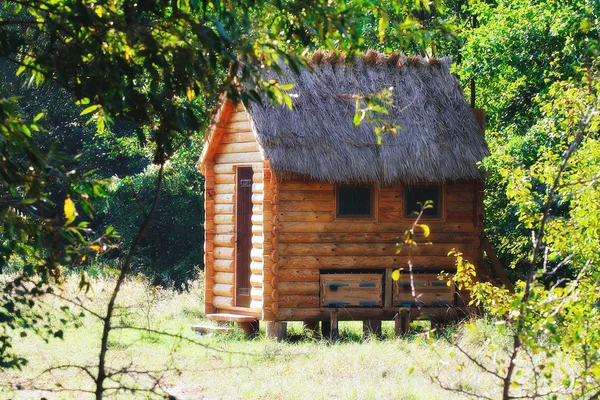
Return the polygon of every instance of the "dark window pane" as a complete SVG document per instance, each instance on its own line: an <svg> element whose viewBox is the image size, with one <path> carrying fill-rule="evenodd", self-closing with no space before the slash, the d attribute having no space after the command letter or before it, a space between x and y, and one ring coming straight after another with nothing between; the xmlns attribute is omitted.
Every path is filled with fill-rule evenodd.
<svg viewBox="0 0 600 400"><path fill-rule="evenodd" d="M433 201L433 208L429 208L424 211L423 216L435 217L440 216L439 212L440 208L440 191L439 187L411 187L405 186L405 215L408 217L416 217L427 200Z"/></svg>
<svg viewBox="0 0 600 400"><path fill-rule="evenodd" d="M346 187L337 187L337 216L369 217L372 216L372 189L368 187L359 187L350 186Z"/></svg>

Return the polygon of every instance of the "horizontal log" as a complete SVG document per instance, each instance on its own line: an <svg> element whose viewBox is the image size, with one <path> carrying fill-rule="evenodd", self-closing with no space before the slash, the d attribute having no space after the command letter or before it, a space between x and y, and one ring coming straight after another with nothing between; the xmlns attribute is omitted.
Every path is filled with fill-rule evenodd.
<svg viewBox="0 0 600 400"><path fill-rule="evenodd" d="M213 242L216 246L229 247L233 247L234 245L234 235L214 235L213 238Z"/></svg>
<svg viewBox="0 0 600 400"><path fill-rule="evenodd" d="M378 200L381 202L394 202L399 203L402 201L403 197L403 192L401 188L396 188L392 189L380 189L379 193L378 194Z"/></svg>
<svg viewBox="0 0 600 400"><path fill-rule="evenodd" d="M228 284L216 283L213 286L213 295L218 296L233 297L234 293L234 287L232 284Z"/></svg>
<svg viewBox="0 0 600 400"><path fill-rule="evenodd" d="M262 161L262 155L258 152L248 152L244 153L222 154L215 154L215 163L221 164L222 163L254 163Z"/></svg>
<svg viewBox="0 0 600 400"><path fill-rule="evenodd" d="M461 182L459 183L450 183L446 185L446 193L467 192L473 192L475 185L474 187L474 182Z"/></svg>
<svg viewBox="0 0 600 400"><path fill-rule="evenodd" d="M234 224L234 216L230 214L215 214L214 218L213 219L215 223L215 224L219 225L220 224Z"/></svg>
<svg viewBox="0 0 600 400"><path fill-rule="evenodd" d="M235 105L235 111L238 112L246 112L247 114L247 111L243 103L241 102L237 102Z"/></svg>
<svg viewBox="0 0 600 400"><path fill-rule="evenodd" d="M252 234L255 235L259 236L263 234L263 229L262 225L252 225Z"/></svg>
<svg viewBox="0 0 600 400"><path fill-rule="evenodd" d="M319 306L319 295L283 295L279 297L279 307L292 308L310 308Z"/></svg>
<svg viewBox="0 0 600 400"><path fill-rule="evenodd" d="M336 221L338 222L325 223L319 222L312 223L298 222L281 222L280 232L319 233L329 232L338 233L362 233L379 232L383 233L392 232L398 232L399 223L364 221L352 221L352 223ZM432 222L426 222L432 232L475 232L472 223L454 223Z"/></svg>
<svg viewBox="0 0 600 400"><path fill-rule="evenodd" d="M263 279L262 274L251 274L250 279L250 283L252 287L256 287L261 288L262 286Z"/></svg>
<svg viewBox="0 0 600 400"><path fill-rule="evenodd" d="M312 269L290 268L281 268L278 275L279 279L279 282L319 282L320 273L318 269Z"/></svg>
<svg viewBox="0 0 600 400"><path fill-rule="evenodd" d="M278 212L303 211L326 211L333 212L335 208L334 200L320 201L313 201L309 200L305 201L280 201L278 207Z"/></svg>
<svg viewBox="0 0 600 400"><path fill-rule="evenodd" d="M253 133L249 130L250 131L238 132L228 132L224 133L221 139L220 143L233 143L252 142L256 142L256 138Z"/></svg>
<svg viewBox="0 0 600 400"><path fill-rule="evenodd" d="M215 214L231 214L231 216L234 212L234 205L232 204L215 204L214 209L213 207L214 213Z"/></svg>
<svg viewBox="0 0 600 400"><path fill-rule="evenodd" d="M334 215L333 211L315 212L306 212L308 211L298 212L289 211L285 212L279 212L279 221L286 222L330 222L334 221Z"/></svg>
<svg viewBox="0 0 600 400"><path fill-rule="evenodd" d="M227 260L217 259L213 261L213 265L214 271L219 272L233 272L234 270L234 264L233 260Z"/></svg>
<svg viewBox="0 0 600 400"><path fill-rule="evenodd" d="M263 263L261 262L255 261L251 261L250 266L250 270L252 274L254 274L258 275L262 274L263 267Z"/></svg>
<svg viewBox="0 0 600 400"><path fill-rule="evenodd" d="M413 246L390 244L368 243L369 244L353 243L336 244L334 243L279 243L279 251L282 256L330 256L334 255L347 256L381 256L408 255L410 251L413 255L446 256L454 248L460 250L466 254L471 246L464 246L459 244L435 243L430 245L424 244Z"/></svg>
<svg viewBox="0 0 600 400"><path fill-rule="evenodd" d="M252 212L253 214L262 215L263 213L263 209L262 204L253 204L252 208Z"/></svg>
<svg viewBox="0 0 600 400"><path fill-rule="evenodd" d="M403 206L401 201L391 202L385 201L380 201L378 205L378 209L380 213L383 212L400 212L403 210Z"/></svg>
<svg viewBox="0 0 600 400"><path fill-rule="evenodd" d="M263 193L264 186L262 182L260 183L253 183L252 188L252 193Z"/></svg>
<svg viewBox="0 0 600 400"><path fill-rule="evenodd" d="M235 182L235 175L233 174L217 174L215 177L215 184L234 184Z"/></svg>
<svg viewBox="0 0 600 400"><path fill-rule="evenodd" d="M226 309L233 307L233 297L219 296L214 296L213 299L212 303L215 308L219 308Z"/></svg>
<svg viewBox="0 0 600 400"><path fill-rule="evenodd" d="M313 190L292 191L288 190L279 190L279 199L282 201L304 201L308 200L315 201L324 201L329 200L333 201L334 197L333 191Z"/></svg>
<svg viewBox="0 0 600 400"><path fill-rule="evenodd" d="M252 287L250 292L250 296L252 300L261 301L262 303L262 289L259 287Z"/></svg>
<svg viewBox="0 0 600 400"><path fill-rule="evenodd" d="M215 226L215 234L233 234L234 232L234 225L230 224L224 225L220 225L220 224Z"/></svg>
<svg viewBox="0 0 600 400"><path fill-rule="evenodd" d="M206 232L210 233L215 232L216 226L214 222L214 221L210 215L208 215L208 219L205 220L203 225Z"/></svg>
<svg viewBox="0 0 600 400"><path fill-rule="evenodd" d="M251 127L249 121L233 121L235 122L230 122L225 125L224 128L226 132L239 131L250 131L251 133Z"/></svg>
<svg viewBox="0 0 600 400"><path fill-rule="evenodd" d="M471 211L447 211L446 214L446 221L449 222L460 222L471 223L472 225L473 216L473 212Z"/></svg>
<svg viewBox="0 0 600 400"><path fill-rule="evenodd" d="M224 143L219 146L217 150L217 154L230 154L234 153L255 152L259 152L259 145L255 142L237 142L235 143Z"/></svg>
<svg viewBox="0 0 600 400"><path fill-rule="evenodd" d="M262 214L252 214L251 216L251 220L252 224L257 225L261 225L261 227L263 222L263 218Z"/></svg>
<svg viewBox="0 0 600 400"><path fill-rule="evenodd" d="M454 192L450 192L445 194L445 200L448 202L462 202L466 203L471 202L475 199L474 198L475 193L471 190L472 191Z"/></svg>
<svg viewBox="0 0 600 400"><path fill-rule="evenodd" d="M234 199L234 195L232 194L215 194L214 197L215 206L218 204L234 204L235 200Z"/></svg>
<svg viewBox="0 0 600 400"><path fill-rule="evenodd" d="M260 248L261 248L264 239L262 235L252 235L251 242L253 246L253 247Z"/></svg>
<svg viewBox="0 0 600 400"><path fill-rule="evenodd" d="M281 270L297 268L300 269L334 269L357 268L406 268L409 258L406 256L296 256L288 257L282 255L279 260ZM441 268L447 270L455 269L455 258L447 256L413 256L411 258L414 268Z"/></svg>
<svg viewBox="0 0 600 400"><path fill-rule="evenodd" d="M216 272L214 273L214 277L213 279L215 283L220 284L229 284L233 285L235 281L235 278L234 273L230 272Z"/></svg>
<svg viewBox="0 0 600 400"><path fill-rule="evenodd" d="M263 255L262 249L260 249L252 248L250 254L251 260L254 261L258 262L262 262L262 253Z"/></svg>
<svg viewBox="0 0 600 400"><path fill-rule="evenodd" d="M215 164L214 169L214 174L235 174L235 170L240 165L237 163L222 163L218 164ZM260 163L251 163L250 165L256 173L256 171L262 171L263 166L261 161ZM248 166L247 164L243 166Z"/></svg>
<svg viewBox="0 0 600 400"><path fill-rule="evenodd" d="M252 311L257 312L261 312L263 306L262 299L252 299L251 302L250 307Z"/></svg>
<svg viewBox="0 0 600 400"><path fill-rule="evenodd" d="M446 210L448 212L463 212L465 211L472 212L472 211L474 207L473 201L458 201L448 202L448 200L445 204Z"/></svg>
<svg viewBox="0 0 600 400"><path fill-rule="evenodd" d="M234 259L234 248L230 247L215 247L213 253L215 259L232 260Z"/></svg>
<svg viewBox="0 0 600 400"><path fill-rule="evenodd" d="M263 194L261 193L253 193L252 196L252 202L253 204L262 205L263 201Z"/></svg>
<svg viewBox="0 0 600 400"><path fill-rule="evenodd" d="M339 233L333 232L329 233L310 233L284 232L279 234L278 239L280 243L388 243L393 244L403 242L405 229L409 229L407 224L403 230L403 226L398 224L399 232L387 233ZM447 233L441 232L431 232L427 238L425 238L422 230L417 228L413 238L419 243L425 242L440 243L467 244L472 243L475 238L475 234L468 232Z"/></svg>
<svg viewBox="0 0 600 400"><path fill-rule="evenodd" d="M298 190L326 190L334 192L334 185L330 183L325 183L306 180L301 180L296 179L292 180L285 180L280 183L279 190L283 192L287 190L293 191Z"/></svg>
<svg viewBox="0 0 600 400"><path fill-rule="evenodd" d="M279 282L278 287L279 296L290 295L319 295L319 286L318 282Z"/></svg>
<svg viewBox="0 0 600 400"><path fill-rule="evenodd" d="M214 188L215 193L218 194L234 194L235 192L235 184L216 184Z"/></svg>
<svg viewBox="0 0 600 400"><path fill-rule="evenodd" d="M382 320L392 320L398 312L397 307L391 308L343 308L337 309L336 317L339 321L377 319ZM277 312L276 319L282 321L326 320L330 319L331 309L323 308L294 308L280 307ZM430 317L439 318L449 321L463 319L471 313L477 313L476 309L467 307L463 308L456 307L450 309L447 307L429 307L421 309L414 308L410 310L412 320L416 319L420 315L424 314Z"/></svg>
<svg viewBox="0 0 600 400"><path fill-rule="evenodd" d="M249 121L249 117L247 112L243 111L237 111L233 113L232 113L228 121L230 122L234 122Z"/></svg>
<svg viewBox="0 0 600 400"><path fill-rule="evenodd" d="M399 211L392 212L388 211L380 211L378 214L378 220L381 221L388 221L386 222L392 221L396 221L401 222L403 219L403 213Z"/></svg>

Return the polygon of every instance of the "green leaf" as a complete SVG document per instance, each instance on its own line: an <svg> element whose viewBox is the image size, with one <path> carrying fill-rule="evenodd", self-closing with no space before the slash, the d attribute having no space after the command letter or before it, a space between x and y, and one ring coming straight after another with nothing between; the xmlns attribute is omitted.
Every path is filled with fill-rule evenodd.
<svg viewBox="0 0 600 400"><path fill-rule="evenodd" d="M285 94L283 94L283 99L287 107L291 110L293 108L291 99L289 95Z"/></svg>
<svg viewBox="0 0 600 400"><path fill-rule="evenodd" d="M81 116L92 112L98 109L98 105L91 105L83 110L80 114Z"/></svg>
<svg viewBox="0 0 600 400"><path fill-rule="evenodd" d="M359 126L361 122L362 118L362 112L359 110L357 110L353 118L353 122L355 126Z"/></svg>
<svg viewBox="0 0 600 400"><path fill-rule="evenodd" d="M283 91L289 90L293 88L294 88L295 84L287 84L283 85L280 85L279 88L281 90L285 90Z"/></svg>
<svg viewBox="0 0 600 400"><path fill-rule="evenodd" d="M38 122L44 115L44 114L45 113L41 112L39 113L35 116L33 120L34 122Z"/></svg>
<svg viewBox="0 0 600 400"><path fill-rule="evenodd" d="M16 73L16 76L18 76L22 74L26 69L26 66L23 65L19 67Z"/></svg>

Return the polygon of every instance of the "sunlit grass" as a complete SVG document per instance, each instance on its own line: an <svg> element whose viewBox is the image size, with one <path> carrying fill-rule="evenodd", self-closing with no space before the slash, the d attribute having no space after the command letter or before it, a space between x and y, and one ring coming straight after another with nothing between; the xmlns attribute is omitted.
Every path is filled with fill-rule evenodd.
<svg viewBox="0 0 600 400"><path fill-rule="evenodd" d="M405 338L395 338L391 321L383 323L384 340L373 337L362 339L362 322L340 322L340 340L333 344L305 334L300 323L290 323L288 327L289 341L275 342L264 338L264 325L258 337L248 340L239 332L227 335L198 336L189 327L203 321L202 288L198 282L190 282L189 290L153 289L142 277L128 280L119 297L119 307L113 326L149 328L184 336L198 342L194 343L150 332L128 329L117 329L111 334L109 344L109 359L111 367L154 371L154 376L162 376L161 387L170 394L182 399L212 398L235 399L323 399L328 398L351 399L453 399L461 396L446 392L430 381L430 374L445 374L450 378L481 389L491 385L491 381L474 368L457 374L452 363L446 362L453 347L441 338L430 343L417 333ZM15 349L29 360L29 365L22 371L5 371L0 377L3 386L0 397L15 399L38 398L58 399L85 398L91 397L81 392L53 392L41 390L94 389L92 380L78 369L67 369L41 374L47 368L63 365L93 366L97 363L101 326L95 316L86 315L82 328L66 327L64 340L53 340L47 343L35 336L15 339ZM114 282L109 279L96 281L92 292L85 294L77 290L77 279L67 280L64 295L70 298L80 297L91 310L102 313ZM142 375L137 382L125 377L124 382L135 387L146 387L152 380ZM146 393L121 393L118 398L146 397ZM55 298L47 300L47 306L57 308L64 303ZM477 347L479 339L472 335L464 341L470 346ZM425 322L416 322L416 331L424 330Z"/></svg>

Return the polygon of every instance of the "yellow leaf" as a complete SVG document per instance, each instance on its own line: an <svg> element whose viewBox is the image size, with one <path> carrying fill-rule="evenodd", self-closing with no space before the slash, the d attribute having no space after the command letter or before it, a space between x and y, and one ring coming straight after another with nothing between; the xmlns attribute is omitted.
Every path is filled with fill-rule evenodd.
<svg viewBox="0 0 600 400"><path fill-rule="evenodd" d="M101 252L105 249L101 246L97 245L90 245L89 248L94 251L99 252Z"/></svg>
<svg viewBox="0 0 600 400"><path fill-rule="evenodd" d="M394 281L398 281L400 278L400 270L394 270L391 275L391 276Z"/></svg>
<svg viewBox="0 0 600 400"><path fill-rule="evenodd" d="M64 203L64 213L66 220L66 224L64 225L68 225L72 223L76 218L78 214L77 213L76 209L75 204L69 196L67 196Z"/></svg>
<svg viewBox="0 0 600 400"><path fill-rule="evenodd" d="M193 100L195 97L195 93L193 89L189 86L186 89L186 91L187 97L189 101L193 101Z"/></svg>
<svg viewBox="0 0 600 400"><path fill-rule="evenodd" d="M430 227L429 229L428 225L423 224L419 224L420 227L423 231L425 239L426 238L430 235Z"/></svg>

